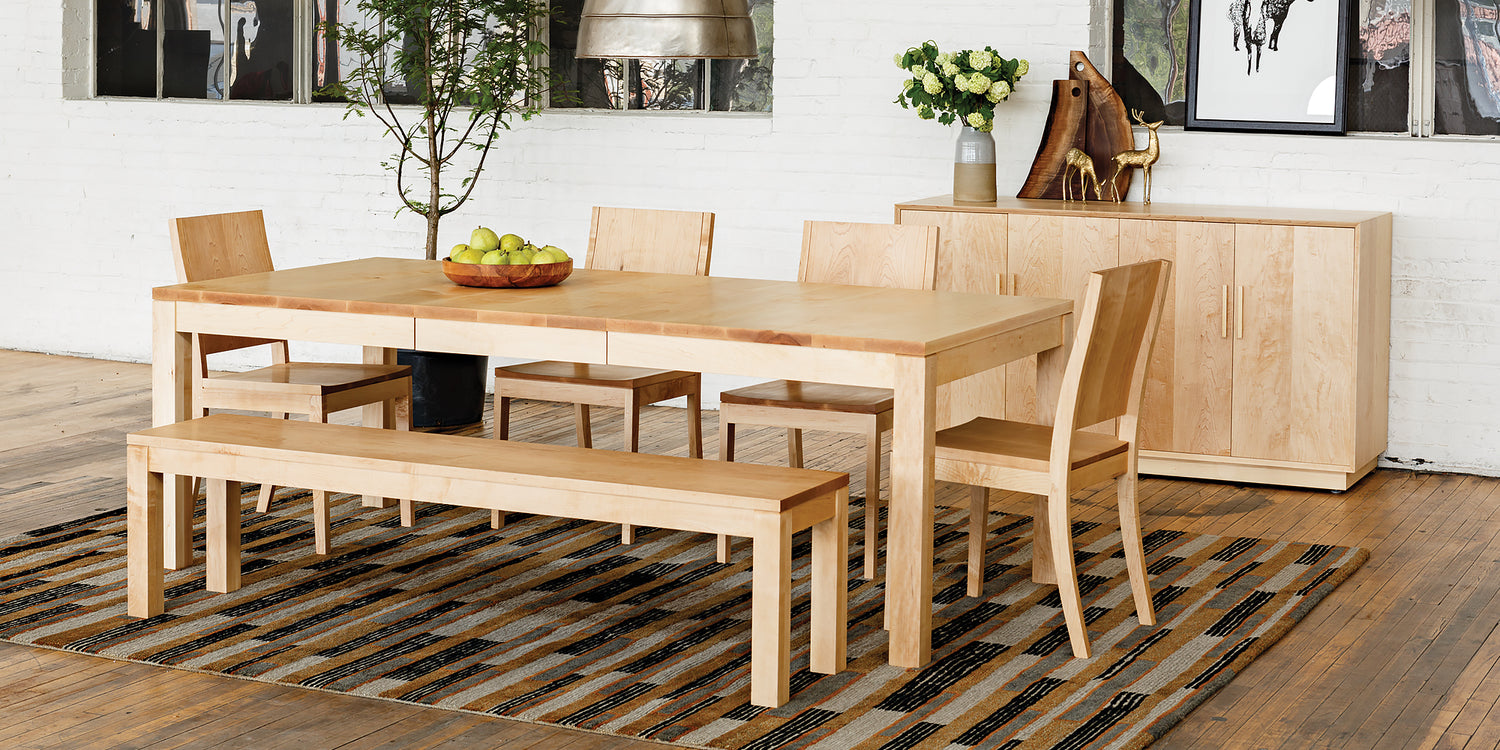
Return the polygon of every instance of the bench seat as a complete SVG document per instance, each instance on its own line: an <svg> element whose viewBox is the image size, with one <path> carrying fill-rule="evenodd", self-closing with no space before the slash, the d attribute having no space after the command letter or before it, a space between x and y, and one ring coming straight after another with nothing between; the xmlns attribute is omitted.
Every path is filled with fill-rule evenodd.
<svg viewBox="0 0 1500 750"><path fill-rule="evenodd" d="M752 541L751 703L778 706L789 698L791 534L813 528L811 669L828 675L842 670L846 657L848 474L415 432L406 432L228 414L216 414L133 433L127 437L129 615L143 618L163 612L163 477L174 474L205 477L209 487L206 575L209 591L228 592L240 587L238 482L257 482L349 493L414 498L460 506L750 537Z"/></svg>

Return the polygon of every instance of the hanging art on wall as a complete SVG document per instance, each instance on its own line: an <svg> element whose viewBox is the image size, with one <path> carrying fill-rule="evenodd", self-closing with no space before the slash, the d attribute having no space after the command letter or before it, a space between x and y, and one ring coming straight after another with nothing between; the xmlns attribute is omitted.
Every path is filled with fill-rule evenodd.
<svg viewBox="0 0 1500 750"><path fill-rule="evenodd" d="M1345 133L1345 83L1348 4L1331 0L1193 0L1190 8L1187 113L1187 129L1339 134Z"/></svg>

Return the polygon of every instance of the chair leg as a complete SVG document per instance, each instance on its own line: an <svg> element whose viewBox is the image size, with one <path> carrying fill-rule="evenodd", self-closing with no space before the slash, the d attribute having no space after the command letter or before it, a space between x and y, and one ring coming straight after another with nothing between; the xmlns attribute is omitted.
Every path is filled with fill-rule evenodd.
<svg viewBox="0 0 1500 750"><path fill-rule="evenodd" d="M721 419L719 427L719 457L721 461L731 462L734 460L735 438L736 427L734 423L725 421Z"/></svg>
<svg viewBox="0 0 1500 750"><path fill-rule="evenodd" d="M703 458L702 439L701 406L701 395L697 389L687 395L688 437L689 441L688 448L688 455L693 458Z"/></svg>
<svg viewBox="0 0 1500 750"><path fill-rule="evenodd" d="M865 485L864 562L863 580L872 580L876 577L879 555L879 509L881 493L880 469L881 465L881 431L873 427L867 435L866 474Z"/></svg>
<svg viewBox="0 0 1500 750"><path fill-rule="evenodd" d="M639 431L640 403L632 399L631 403L627 408L623 419L624 425L624 448L629 452L636 453L639 449ZM635 530L633 524L621 524L621 543L625 545L633 544L635 540Z"/></svg>
<svg viewBox="0 0 1500 750"><path fill-rule="evenodd" d="M269 484L263 484L260 488L257 505L257 512L263 513L269 512L273 496L277 488L273 485ZM286 413L272 413L270 416L275 419L286 419L290 416Z"/></svg>
<svg viewBox="0 0 1500 750"><path fill-rule="evenodd" d="M575 404L575 427L577 446L585 448L592 448L591 428L589 406L585 404Z"/></svg>
<svg viewBox="0 0 1500 750"><path fill-rule="evenodd" d="M1068 504L1070 499L1066 490L1056 491L1048 497L1048 519L1050 544L1061 604L1075 658L1090 658L1091 654L1084 617L1079 586L1071 541L1071 529Z"/></svg>
<svg viewBox="0 0 1500 750"><path fill-rule="evenodd" d="M315 540L315 552L320 555L328 555L331 550L330 537L331 529L330 512L327 492L319 490L312 491Z"/></svg>
<svg viewBox="0 0 1500 750"><path fill-rule="evenodd" d="M393 407L395 419L394 429L401 431L410 431L412 427L412 402L410 396L403 396L394 400Z"/></svg>
<svg viewBox="0 0 1500 750"><path fill-rule="evenodd" d="M719 426L719 457L721 461L733 463L736 425L721 418ZM726 564L730 562L732 554L732 539L727 535L719 534L716 541L716 558L719 563Z"/></svg>
<svg viewBox="0 0 1500 750"><path fill-rule="evenodd" d="M503 396L498 399L499 403L496 409L496 425L491 435L496 439L505 440L509 439L509 428L511 404L511 397Z"/></svg>
<svg viewBox="0 0 1500 750"><path fill-rule="evenodd" d="M787 431L787 438L789 462L789 466L793 468L803 468L802 433L801 429L789 428Z"/></svg>
<svg viewBox="0 0 1500 750"><path fill-rule="evenodd" d="M977 597L982 595L984 583L985 569L984 560L988 529L988 487L970 486L968 555L966 583L968 596Z"/></svg>
<svg viewBox="0 0 1500 750"><path fill-rule="evenodd" d="M1156 620L1145 562L1137 499L1138 478L1134 472L1128 472L1117 479L1117 492L1123 547L1139 621L1143 625L1156 625Z"/></svg>
<svg viewBox="0 0 1500 750"><path fill-rule="evenodd" d="M329 554L330 550L331 517L327 491L316 489L311 490L313 505L313 520L315 536L315 552L320 555ZM322 409L322 403L309 417L309 421L327 423L327 414Z"/></svg>

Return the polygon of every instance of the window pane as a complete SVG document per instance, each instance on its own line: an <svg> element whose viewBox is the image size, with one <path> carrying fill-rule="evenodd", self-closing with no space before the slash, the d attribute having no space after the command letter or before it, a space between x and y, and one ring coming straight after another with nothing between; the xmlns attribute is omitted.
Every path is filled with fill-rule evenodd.
<svg viewBox="0 0 1500 750"><path fill-rule="evenodd" d="M1438 0L1436 13L1435 126L1438 134L1500 135L1500 44L1496 32L1497 10L1496 0Z"/></svg>
<svg viewBox="0 0 1500 750"><path fill-rule="evenodd" d="M96 7L97 14L96 41L97 95L152 97L156 95L155 83L156 65L156 36L149 19L152 6L142 0L98 0Z"/></svg>
<svg viewBox="0 0 1500 750"><path fill-rule="evenodd" d="M554 11L549 24L549 46L550 68L559 81L552 91L549 106L560 108L576 107L610 109L624 109L624 66L620 60L580 60L575 57L578 27L583 0L553 0L551 6Z"/></svg>
<svg viewBox="0 0 1500 750"><path fill-rule="evenodd" d="M705 65L703 60L631 60L628 65L630 102L627 108L649 110L689 110L705 108L704 89Z"/></svg>
<svg viewBox="0 0 1500 750"><path fill-rule="evenodd" d="M292 65L293 0L231 0L229 17L232 36L230 47L231 56L228 79L230 83L229 98L233 100L290 100L292 96Z"/></svg>
<svg viewBox="0 0 1500 750"><path fill-rule="evenodd" d="M1190 5L1188 0L1115 0L1114 15L1116 20L1111 84L1129 109L1142 111L1147 121L1163 120L1170 125L1184 124L1186 107L1187 35Z"/></svg>
<svg viewBox="0 0 1500 750"><path fill-rule="evenodd" d="M164 0L162 5L164 34L162 39L163 67L163 95L167 97L222 99L222 61L223 43L222 24L219 17L220 3L215 0Z"/></svg>
<svg viewBox="0 0 1500 750"><path fill-rule="evenodd" d="M737 111L768 112L772 110L773 25L772 0L750 0L750 14L755 24L759 57L751 60L715 60L711 62L711 109L719 111Z"/></svg>
<svg viewBox="0 0 1500 750"><path fill-rule="evenodd" d="M1408 131L1411 12L1411 0L1360 0L1351 23L1351 38L1347 77L1347 130L1352 131L1375 132L1404 132Z"/></svg>

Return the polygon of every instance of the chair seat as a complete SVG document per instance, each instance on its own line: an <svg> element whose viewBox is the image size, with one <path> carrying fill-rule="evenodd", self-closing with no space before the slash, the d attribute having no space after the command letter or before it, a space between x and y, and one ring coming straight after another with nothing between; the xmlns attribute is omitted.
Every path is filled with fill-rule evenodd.
<svg viewBox="0 0 1500 750"><path fill-rule="evenodd" d="M693 377L696 373L681 371L554 361L538 361L497 368L495 372L497 377L521 380L577 384L599 385L633 389Z"/></svg>
<svg viewBox="0 0 1500 750"><path fill-rule="evenodd" d="M403 365L289 362L247 371L213 376L201 382L205 390L242 393L268 391L288 395L326 396L411 376L411 367Z"/></svg>
<svg viewBox="0 0 1500 750"><path fill-rule="evenodd" d="M877 414L894 409L894 393L889 389L799 381L777 380L721 392L720 397L721 403L857 413Z"/></svg>
<svg viewBox="0 0 1500 750"><path fill-rule="evenodd" d="M961 425L939 431L936 435L935 457L1044 473L1048 471L1053 430L1051 426L980 417ZM1113 436L1091 432L1079 431L1074 433L1069 469L1074 470L1128 452L1128 443Z"/></svg>

